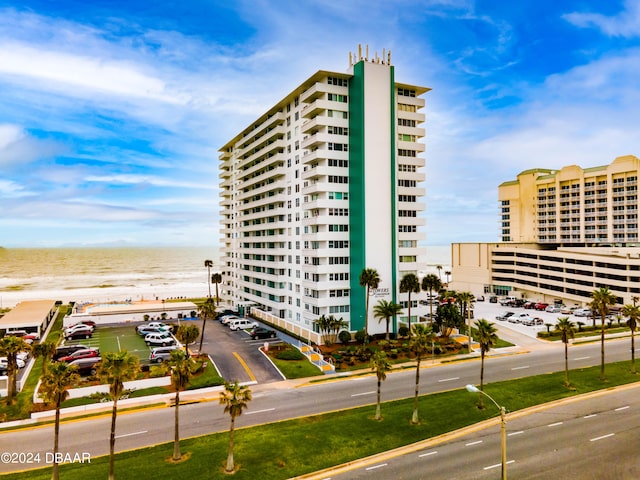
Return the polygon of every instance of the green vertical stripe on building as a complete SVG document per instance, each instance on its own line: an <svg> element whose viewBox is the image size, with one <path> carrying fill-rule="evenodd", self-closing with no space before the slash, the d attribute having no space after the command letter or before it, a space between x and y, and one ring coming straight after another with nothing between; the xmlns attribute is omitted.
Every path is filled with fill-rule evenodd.
<svg viewBox="0 0 640 480"><path fill-rule="evenodd" d="M365 311L366 291L359 283L359 275L366 266L365 201L365 172L364 127L365 118L364 105L364 60L354 65L354 74L349 83L349 201L350 275L350 314L352 330L359 330L365 327Z"/></svg>

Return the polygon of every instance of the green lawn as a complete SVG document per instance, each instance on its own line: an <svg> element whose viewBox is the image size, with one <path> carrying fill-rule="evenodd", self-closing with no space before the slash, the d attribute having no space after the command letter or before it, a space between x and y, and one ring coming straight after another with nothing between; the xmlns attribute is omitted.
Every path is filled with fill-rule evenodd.
<svg viewBox="0 0 640 480"><path fill-rule="evenodd" d="M66 344L81 344L86 345L91 348L99 348L101 353L110 352L116 352L126 350L133 355L138 357L143 364L148 358L152 347L147 346L144 341L143 337L137 334L133 325L112 327L104 326L98 326L95 330L91 338L71 340Z"/></svg>
<svg viewBox="0 0 640 480"><path fill-rule="evenodd" d="M383 422L374 421L375 405L237 430L235 438L234 459L240 468L234 477L240 479L284 479L336 465L436 436L499 415L496 408L478 410L475 405L478 397L462 389L420 397L420 415L424 423L411 426L412 398L384 403L382 407ZM172 453L172 443L118 454L116 460L116 477L121 480L147 478L151 470L155 478L187 478L194 480L229 477L222 472L227 452L228 433L222 433L188 439L181 442L181 452L190 454L190 459L178 464L167 462ZM638 381L638 376L629 373L629 361L607 365L608 383L599 381L599 366L570 371L570 379L576 390L568 390L563 386L564 372L559 372L486 385L484 390L511 412L539 404L601 389ZM91 464L61 466L61 477L69 480L106 477L108 468L108 457L92 458ZM5 476L10 480L49 479L51 474L49 468ZM211 405L211 416L224 416L222 408L216 403ZM242 425L243 417L236 420L236 426ZM108 445L108 436L103 439Z"/></svg>

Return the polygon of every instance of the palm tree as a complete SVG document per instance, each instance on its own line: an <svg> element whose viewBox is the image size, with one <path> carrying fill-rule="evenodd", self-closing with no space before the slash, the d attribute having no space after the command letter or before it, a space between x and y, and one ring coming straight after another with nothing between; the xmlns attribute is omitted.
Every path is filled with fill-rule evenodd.
<svg viewBox="0 0 640 480"><path fill-rule="evenodd" d="M375 420L381 420L381 382L386 379L386 372L391 369L391 364L388 362L386 354L382 350L377 350L372 356L370 362L371 369L376 372L377 380L377 398Z"/></svg>
<svg viewBox="0 0 640 480"><path fill-rule="evenodd" d="M451 271L446 271L444 272L445 274L447 286L449 283L449 278L451 274Z"/></svg>
<svg viewBox="0 0 640 480"><path fill-rule="evenodd" d="M219 306L220 297L219 294L219 285L222 281L222 274L220 273L213 273L211 277L211 282L215 284L216 292L216 305Z"/></svg>
<svg viewBox="0 0 640 480"><path fill-rule="evenodd" d="M576 332L574 323L570 321L568 317L559 317L556 325L555 326L554 330L560 333L561 339L565 346L565 385L568 389L570 387L568 363L568 346L569 340L574 338Z"/></svg>
<svg viewBox="0 0 640 480"><path fill-rule="evenodd" d="M470 292L461 292L456 295L458 300L463 306L462 311L466 313L468 330L468 350L470 353L472 348L471 345L472 338L471 335L471 306L475 299L474 295Z"/></svg>
<svg viewBox="0 0 640 480"><path fill-rule="evenodd" d="M184 324L179 326L176 332L176 338L184 345L185 349L185 353L188 359L189 355L188 346L196 341L200 335L200 330L196 325L188 324Z"/></svg>
<svg viewBox="0 0 640 480"><path fill-rule="evenodd" d="M251 391L247 386L240 386L237 380L232 384L225 381L224 390L220 394L219 403L224 406L224 413L229 413L231 419L230 428L228 457L225 469L225 472L230 473L235 471L233 454L234 440L234 428L235 418L241 415L243 410L247 407L248 402L252 400Z"/></svg>
<svg viewBox="0 0 640 480"><path fill-rule="evenodd" d="M443 268L442 265L436 265L436 268L438 272L438 277L440 281L442 281L441 277L441 273Z"/></svg>
<svg viewBox="0 0 640 480"><path fill-rule="evenodd" d="M419 382L420 380L420 364L423 357L427 354L434 339L434 336L431 328L421 324L416 324L411 334L409 347L416 357L416 379L415 384L414 407L411 422L412 424L416 424L420 423L418 408Z"/></svg>
<svg viewBox="0 0 640 480"><path fill-rule="evenodd" d="M69 365L65 362L56 362L51 367L48 372L43 375L40 388L40 392L45 402L55 404L54 446L53 447L53 461L52 480L58 480L59 478L57 455L59 448L60 409L62 404L68 396L68 388L78 382L80 377L77 373L77 367L74 365Z"/></svg>
<svg viewBox="0 0 640 480"><path fill-rule="evenodd" d="M422 278L422 290L429 292L430 316L430 322L433 322L433 304L432 300L433 292L438 292L442 288L442 284L439 278L434 274L429 274Z"/></svg>
<svg viewBox="0 0 640 480"><path fill-rule="evenodd" d="M171 369L171 376L172 384L176 391L175 396L174 438L174 442L173 461L181 460L179 428L179 419L180 391L186 388L192 375L192 363L186 355L184 351L176 349L170 352L169 364Z"/></svg>
<svg viewBox="0 0 640 480"><path fill-rule="evenodd" d="M52 341L45 341L32 346L34 358L42 358L42 376L46 376L48 364L51 359L56 351L56 344Z"/></svg>
<svg viewBox="0 0 640 480"><path fill-rule="evenodd" d="M389 331L390 319L395 317L398 314L402 312L402 307L398 304L384 300L380 300L374 307L374 318L378 318L380 322L383 318L386 322L385 340L389 340L390 338Z"/></svg>
<svg viewBox="0 0 640 480"><path fill-rule="evenodd" d="M208 279L211 279L211 275L210 271L213 266L213 261L208 259L204 261L204 265L207 269L208 273L207 275L208 291L208 298L211 298L211 287L210 289L211 284Z"/></svg>
<svg viewBox="0 0 640 480"><path fill-rule="evenodd" d="M203 353L202 352L203 341L206 323L206 320L215 318L216 312L216 308L215 304L210 297L205 300L205 302L198 307L200 315L202 318L202 327L201 332L199 349L199 353Z"/></svg>
<svg viewBox="0 0 640 480"><path fill-rule="evenodd" d="M109 474L109 480L114 480L115 438L117 410L117 403L124 390L124 382L135 378L139 370L138 358L124 350L119 352L107 352L102 356L102 360L98 370L98 374L101 380L109 384L110 388L109 392L113 403L111 420L110 443Z"/></svg>
<svg viewBox="0 0 640 480"><path fill-rule="evenodd" d="M591 293L592 300L589 307L592 309L592 315L598 313L601 318L601 358L600 381L606 381L605 370L605 349L604 345L605 335L605 327L606 317L609 312L609 306L615 305L616 301L615 295L610 291L608 287L600 287L600 288Z"/></svg>
<svg viewBox="0 0 640 480"><path fill-rule="evenodd" d="M634 296L634 305L625 305L622 310L622 314L627 317L628 317L627 324L631 332L631 354L632 372L633 374L637 373L636 369L635 360L635 343L634 334L638 326L638 322L640 321L640 307L636 306L636 301Z"/></svg>
<svg viewBox="0 0 640 480"><path fill-rule="evenodd" d="M377 271L377 270L370 268L366 268L362 270L359 279L359 283L361 287L366 287L365 312L365 321L364 325L365 335L365 343L368 342L368 318L369 298L371 289L377 289L381 280Z"/></svg>
<svg viewBox="0 0 640 480"><path fill-rule="evenodd" d="M480 346L481 356L480 390L483 390L484 370L484 362L486 353L490 351L496 344L498 340L497 331L493 323L490 322L485 319L479 319L476 323L478 342ZM480 393L479 400L479 405L481 409L483 405L482 396Z"/></svg>
<svg viewBox="0 0 640 480"><path fill-rule="evenodd" d="M5 356L7 359L7 374L8 378L7 395L7 404L12 405L17 389L16 384L18 368L17 363L17 356L19 352L31 350L31 346L21 337L7 336L0 339L0 356Z"/></svg>
<svg viewBox="0 0 640 480"><path fill-rule="evenodd" d="M420 283L418 277L413 273L406 273L402 278L400 282L399 289L400 293L408 293L408 327L411 332L411 307L412 301L411 299L412 293L420 293Z"/></svg>

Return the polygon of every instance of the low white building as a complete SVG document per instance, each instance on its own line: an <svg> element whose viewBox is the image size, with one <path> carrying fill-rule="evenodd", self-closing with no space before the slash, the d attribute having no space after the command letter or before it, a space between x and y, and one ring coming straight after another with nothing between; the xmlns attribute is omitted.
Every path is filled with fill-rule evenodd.
<svg viewBox="0 0 640 480"><path fill-rule="evenodd" d="M192 317L196 316L198 308L194 302L160 302L146 301L144 302L102 304L78 304L74 306L70 315L65 316L63 323L65 327L86 320L94 321L98 325L157 320L164 320L168 321Z"/></svg>

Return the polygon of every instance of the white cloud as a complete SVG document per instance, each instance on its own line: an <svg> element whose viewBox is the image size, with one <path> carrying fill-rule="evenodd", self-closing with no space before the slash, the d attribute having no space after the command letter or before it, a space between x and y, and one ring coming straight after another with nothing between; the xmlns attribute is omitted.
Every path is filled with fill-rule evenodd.
<svg viewBox="0 0 640 480"><path fill-rule="evenodd" d="M21 165L25 165L35 160L52 157L61 153L65 150L64 146L52 141L36 139L25 132L23 128L17 125L9 124L0 124L0 166Z"/></svg>
<svg viewBox="0 0 640 480"><path fill-rule="evenodd" d="M632 38L640 36L640 3L636 0L626 0L624 3L624 10L615 16L608 16L596 13L589 13L575 12L564 15L565 19L574 25L583 28L596 27L605 34L612 37L621 37Z"/></svg>

